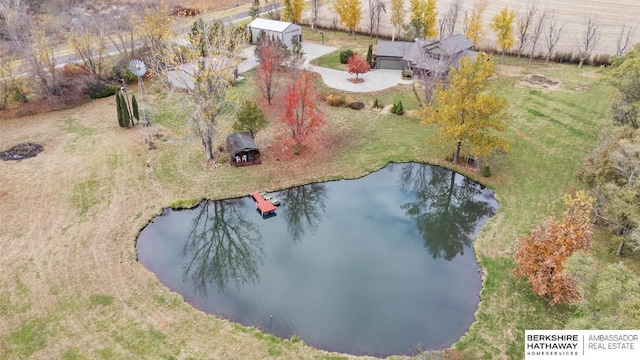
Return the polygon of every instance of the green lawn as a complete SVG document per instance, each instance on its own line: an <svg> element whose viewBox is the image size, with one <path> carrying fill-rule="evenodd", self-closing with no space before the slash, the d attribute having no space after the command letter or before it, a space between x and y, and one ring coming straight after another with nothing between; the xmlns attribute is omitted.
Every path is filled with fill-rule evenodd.
<svg viewBox="0 0 640 360"><path fill-rule="evenodd" d="M484 358L522 358L524 330L536 328L561 328L573 309L567 306L548 307L544 301L532 295L526 282L512 278L514 241L550 211L548 206L557 205L562 195L581 187L575 174L585 158L597 143L600 131L608 122L607 113L612 93L611 89L598 82L595 69L537 62L531 67L526 67L526 61L507 58L507 65L501 65L507 74L491 80L499 94L509 101L510 124L506 136L511 145L512 151L492 164L493 178L483 178L467 169L457 169L493 188L500 203L498 212L479 233L476 243L476 251L486 275L481 304L476 314L477 321L455 347ZM443 159L448 151L426 141L434 135L434 128L419 125L419 120L408 116L382 115L370 110L356 111L349 109L325 108L332 134L348 138L348 143L332 161L310 165L292 178L274 174L269 164L251 169L221 169L208 179L205 187L198 190L197 195L214 198L243 194L259 185L271 189L329 179L357 177L380 168L391 162L419 161L449 166ZM162 152L162 165L157 175L166 186L184 187L201 174L201 149L195 144L185 153L185 149ZM402 100L406 110L414 110L417 105L409 86L372 94L350 94L357 100L370 104L377 98L383 105ZM560 89L551 90L519 85L526 74L539 74L560 81ZM253 91L250 83L244 82L238 88L239 93L250 95ZM244 184L234 182L239 173ZM324 88L327 93L338 91Z"/></svg>
<svg viewBox="0 0 640 360"><path fill-rule="evenodd" d="M401 100L409 113L417 106L411 87L404 86L372 94L348 94L369 106L360 111L322 106L328 125L320 136L329 141L320 149L305 148L300 155L279 159L275 110L265 106L273 124L255 138L265 152L263 165L241 168L205 164L201 142L189 131L180 94L166 93L148 84L152 106L163 137L157 141L157 150L148 151L137 128L123 129L116 126L113 99L100 99L79 107L2 123L2 146L24 138L42 139L48 150L32 160L3 165L9 178L3 198L7 223L0 227L4 272L0 282L0 358L127 359L131 358L230 359L341 359L353 356L320 352L293 338L285 340L206 314L188 304L188 300L167 288L137 261L134 241L140 229L154 216L177 199L176 206L201 198L216 199L243 196L257 189L269 191L312 182L363 176L392 162L418 161L452 167L444 158L452 150L434 145L435 127L420 125L420 120L409 116L384 115L369 108L375 98L385 105ZM505 134L513 150L491 163L492 177L484 178L468 168L454 168L492 188L501 207L480 231L474 246L485 275L480 304L472 328L454 346L475 359L522 359L524 329L561 328L574 309L568 306L551 307L533 295L525 281L512 278L514 241L552 211L562 195L582 187L575 173L598 142L599 134L609 123L608 110L614 91L599 82L595 68L537 62L528 68L525 60L508 59L492 82L498 93L509 101L510 125ZM538 74L560 81L558 89L541 89L519 84L527 74ZM234 110L228 108L219 119L215 148L223 143L232 126ZM240 100L258 97L257 91L248 79L238 83L235 96ZM593 249L610 262L610 248L603 236ZM321 93L339 92L322 87Z"/></svg>
<svg viewBox="0 0 640 360"><path fill-rule="evenodd" d="M373 45L374 53L377 42L375 38L360 34L355 36L351 36L344 32L325 30L313 30L309 27L303 26L304 41L307 41L322 44L322 37L319 32L324 32L324 45L338 48L338 50L315 59L310 63L318 66L341 70L347 70L346 64L341 64L339 56L341 51L350 50L361 55L364 59L366 57L369 45Z"/></svg>

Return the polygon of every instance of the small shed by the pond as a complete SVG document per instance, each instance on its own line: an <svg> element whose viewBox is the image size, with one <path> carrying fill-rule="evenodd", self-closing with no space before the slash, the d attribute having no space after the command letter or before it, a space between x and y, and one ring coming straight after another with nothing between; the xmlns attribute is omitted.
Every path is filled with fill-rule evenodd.
<svg viewBox="0 0 640 360"><path fill-rule="evenodd" d="M227 150L229 154L231 163L237 167L257 164L261 164L261 158L259 150L249 132L238 132L228 135L226 142L227 146Z"/></svg>

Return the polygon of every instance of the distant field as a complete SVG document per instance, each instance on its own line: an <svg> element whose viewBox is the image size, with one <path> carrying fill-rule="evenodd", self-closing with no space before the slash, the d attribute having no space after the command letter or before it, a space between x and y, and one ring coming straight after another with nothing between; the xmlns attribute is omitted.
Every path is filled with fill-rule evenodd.
<svg viewBox="0 0 640 360"><path fill-rule="evenodd" d="M640 42L640 27L637 20L640 16L640 1L636 0L549 0L547 1L537 1L538 8L542 10L546 7L549 11L554 9L560 23L565 25L556 50L561 51L575 51L576 43L576 38L580 39L585 17L592 15L597 18L600 24L600 40L594 54L615 54L617 38L622 25L635 27L635 33L632 37L632 43ZM488 31L484 46L493 46L495 39L492 32L488 27L491 18L505 6L515 9L519 13L524 11L535 1L527 0L489 0L489 5L484 14L484 28ZM320 24L325 27L331 27L335 14L331 6L334 1L327 1L321 10L319 16ZM456 31L462 32L465 12L472 9L474 0L463 0L461 13L458 20ZM368 27L367 6L369 0L361 0L363 7L363 14L358 31L367 31ZM385 26L380 30L390 37L393 29L389 23L390 9L387 9L387 13L383 17ZM438 13L444 13L452 0L437 0ZM545 40L541 39L541 44L536 47L545 52ZM405 7L408 19L409 0L405 0ZM305 15L305 19L309 19L308 11Z"/></svg>

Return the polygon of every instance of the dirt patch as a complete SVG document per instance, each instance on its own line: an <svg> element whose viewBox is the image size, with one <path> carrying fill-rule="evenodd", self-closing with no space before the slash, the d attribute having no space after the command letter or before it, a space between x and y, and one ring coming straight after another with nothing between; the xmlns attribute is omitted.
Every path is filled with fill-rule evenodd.
<svg viewBox="0 0 640 360"><path fill-rule="evenodd" d="M532 74L533 75L528 75L523 78L523 80L516 84L516 87L530 87L543 89L556 90L561 90L561 82L557 80L546 77L542 75Z"/></svg>
<svg viewBox="0 0 640 360"><path fill-rule="evenodd" d="M42 145L34 143L22 143L0 153L0 159L7 161L13 160L15 161L19 161L23 159L34 157L45 149Z"/></svg>
<svg viewBox="0 0 640 360"><path fill-rule="evenodd" d="M347 80L353 83L363 83L364 81L364 79L360 78L350 78Z"/></svg>

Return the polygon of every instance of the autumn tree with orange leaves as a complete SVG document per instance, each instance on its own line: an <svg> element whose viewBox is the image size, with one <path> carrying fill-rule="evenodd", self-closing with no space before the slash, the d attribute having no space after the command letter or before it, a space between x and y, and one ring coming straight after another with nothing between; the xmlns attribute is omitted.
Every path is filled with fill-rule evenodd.
<svg viewBox="0 0 640 360"><path fill-rule="evenodd" d="M547 299L551 305L573 302L580 300L580 294L577 288L577 281L564 272L564 261L577 251L589 248L591 243L592 229L592 207L594 199L583 191L578 191L574 197L565 195L564 200L565 209L562 219L558 220L554 217L549 217L532 229L530 235L518 239L518 247L515 257L516 267L514 274L520 277L526 277L533 288L534 293Z"/></svg>
<svg viewBox="0 0 640 360"><path fill-rule="evenodd" d="M284 107L284 111L279 120L285 125L290 133L289 142L295 144L296 148L295 153L299 154L302 148L304 142L309 136L323 127L326 123L323 115L316 106L317 100L317 96L313 88L313 82L309 73L303 71L297 79L289 85L285 96Z"/></svg>
<svg viewBox="0 0 640 360"><path fill-rule="evenodd" d="M349 57L347 61L348 73L356 75L356 80L358 80L359 74L367 73L370 69L370 64L357 53Z"/></svg>

